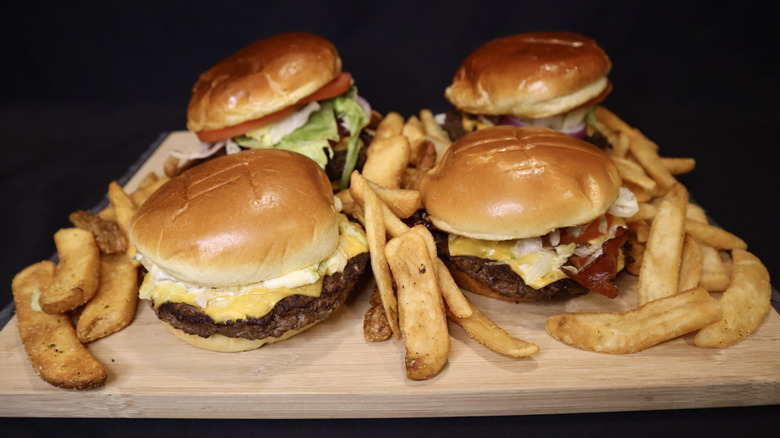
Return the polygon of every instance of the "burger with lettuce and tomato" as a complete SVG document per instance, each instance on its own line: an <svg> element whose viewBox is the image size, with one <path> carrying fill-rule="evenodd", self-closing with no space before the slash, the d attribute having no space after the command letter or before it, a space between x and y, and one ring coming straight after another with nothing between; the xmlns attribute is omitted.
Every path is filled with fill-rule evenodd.
<svg viewBox="0 0 780 438"><path fill-rule="evenodd" d="M613 87L607 77L612 62L602 48L590 38L571 32L548 31L523 33L495 39L477 48L462 62L444 96L453 106L449 111L440 115L440 123L453 141L469 132L491 126L502 125L547 127L587 140L601 147L607 146L603 140L590 138L594 134L586 132L586 120L594 106L604 100Z"/></svg>
<svg viewBox="0 0 780 438"><path fill-rule="evenodd" d="M187 126L205 145L206 154L225 148L229 154L241 149L276 148L298 152L312 159L324 169L332 181L346 185L350 174L359 164L362 144L360 134L370 121L371 111L369 104L358 95L350 73L342 71L342 62L335 47L328 40L313 34L301 32L291 32L277 35L255 42L220 62L202 74L193 89L187 112Z"/></svg>

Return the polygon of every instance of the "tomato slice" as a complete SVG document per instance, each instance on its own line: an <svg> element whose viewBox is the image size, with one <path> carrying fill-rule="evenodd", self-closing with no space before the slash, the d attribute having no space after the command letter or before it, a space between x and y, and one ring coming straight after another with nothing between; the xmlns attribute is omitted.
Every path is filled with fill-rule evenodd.
<svg viewBox="0 0 780 438"><path fill-rule="evenodd" d="M221 140L234 137L260 128L268 124L278 121L291 114L301 105L312 102L328 99L342 94L348 90L352 81L350 72L342 72L336 78L313 93L301 99L293 105L276 112L251 120L235 125L214 130L200 131L196 133L200 141L205 142L209 142Z"/></svg>

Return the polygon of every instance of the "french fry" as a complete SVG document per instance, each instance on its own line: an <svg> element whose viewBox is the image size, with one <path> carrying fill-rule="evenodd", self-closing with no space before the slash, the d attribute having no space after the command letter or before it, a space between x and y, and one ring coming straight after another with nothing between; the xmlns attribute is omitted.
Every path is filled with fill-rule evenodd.
<svg viewBox="0 0 780 438"><path fill-rule="evenodd" d="M737 343L755 331L760 325L771 309L771 288L768 270L758 258L749 252L737 249L732 252L733 260L733 279L731 285L727 288L718 301L723 311L722 319L701 329L694 338L695 345L701 348L722 348Z"/></svg>
<svg viewBox="0 0 780 438"><path fill-rule="evenodd" d="M69 220L74 226L92 233L100 252L105 254L122 253L126 252L128 243L124 233L120 229L116 221L107 220L102 218L87 211L80 210L69 214Z"/></svg>
<svg viewBox="0 0 780 438"><path fill-rule="evenodd" d="M50 314L59 314L72 310L85 303L94 296L99 283L100 255L92 233L78 228L65 228L57 231L54 236L54 240L58 255L59 261L54 279L41 290L39 301L40 306L43 311Z"/></svg>
<svg viewBox="0 0 780 438"><path fill-rule="evenodd" d="M691 158L683 158L661 157L660 160L663 165L672 175L676 175L685 174L690 172L694 169L696 164L695 159Z"/></svg>
<svg viewBox="0 0 780 438"><path fill-rule="evenodd" d="M157 177L152 180L145 179L134 192L129 195L135 206L140 207L151 194L170 179L167 175L162 177ZM148 175L155 175L153 172Z"/></svg>
<svg viewBox="0 0 780 438"><path fill-rule="evenodd" d="M123 253L101 256L100 281L96 294L86 305L80 315L76 327L76 333L80 342L87 343L112 334L128 326L133 320L136 310L138 298L138 262L129 258Z"/></svg>
<svg viewBox="0 0 780 438"><path fill-rule="evenodd" d="M626 222L631 223L633 222L644 221L651 219L655 216L656 212L656 208L654 205L647 203L640 203L638 212L629 218L626 219Z"/></svg>
<svg viewBox="0 0 780 438"><path fill-rule="evenodd" d="M32 367L41 379L54 386L70 389L86 389L98 387L105 383L107 376L105 368L86 349L77 339L72 325L68 316L60 314L54 315L34 310L32 306L32 302L35 291L43 288L52 281L55 274L55 263L48 261L43 261L30 266L19 272L12 281L12 291L15 303L17 327L19 334Z"/></svg>
<svg viewBox="0 0 780 438"><path fill-rule="evenodd" d="M656 299L674 295L677 291L684 236L685 211L688 200L687 190L680 184L675 184L667 193L658 204L656 214L652 222L648 239L643 256L642 264L638 281L638 302L640 306Z"/></svg>
<svg viewBox="0 0 780 438"><path fill-rule="evenodd" d="M437 375L446 364L450 349L450 341L443 300L438 287L433 264L429 257L423 237L416 233L411 232L389 240L384 251L397 286L399 318L399 322L406 350L405 363L407 378L414 380L427 380Z"/></svg>
<svg viewBox="0 0 780 438"><path fill-rule="evenodd" d="M410 230L423 237L430 258L433 264L440 291L448 307L453 314L462 318L467 318L471 316L472 312L472 307L456 283L447 267L442 260L439 259L435 241L429 230L423 225L416 225Z"/></svg>
<svg viewBox="0 0 780 438"><path fill-rule="evenodd" d="M698 241L703 242L711 246L719 249L730 250L737 249L746 250L747 246L746 242L737 236L723 229L706 223L688 219L685 223L685 232L690 235Z"/></svg>
<svg viewBox="0 0 780 438"><path fill-rule="evenodd" d="M629 235L630 250L628 252L629 259L627 260L625 268L628 272L636 276L639 276L641 269L642 262L644 253L644 245L639 243L634 236Z"/></svg>
<svg viewBox="0 0 780 438"><path fill-rule="evenodd" d="M723 292L730 285L731 279L721 257L719 250L704 242L698 241L702 255L702 271L700 281L700 285L711 292ZM686 210L686 215L687 219L701 222L708 223L708 219L705 211L700 206L689 203Z"/></svg>
<svg viewBox="0 0 780 438"><path fill-rule="evenodd" d="M374 138L374 141L381 140L400 135L402 134L403 130L404 121L402 116L396 112L388 112L378 124Z"/></svg>
<svg viewBox="0 0 780 438"><path fill-rule="evenodd" d="M687 234L684 239L681 261L680 273L678 281L678 291L683 291L691 289L698 286L700 281L703 263L703 258L699 244Z"/></svg>
<svg viewBox="0 0 780 438"><path fill-rule="evenodd" d="M400 188L405 169L408 168L411 152L409 143L405 136L399 135L379 139L375 138L371 143L367 151L367 157L361 174L367 179L381 186L392 188Z"/></svg>
<svg viewBox="0 0 780 438"><path fill-rule="evenodd" d="M419 191L406 189L392 189L380 186L366 179L366 183L370 185L372 189L383 202L389 207L393 214L400 218L407 218L413 215L419 209L421 201L421 195Z"/></svg>
<svg viewBox="0 0 780 438"><path fill-rule="evenodd" d="M546 322L546 329L550 335L564 343L586 350L615 354L625 354L634 353L699 329L720 320L722 312L718 303L704 288L696 288L678 294L654 300L637 308L624 312L562 313L552 315Z"/></svg>
<svg viewBox="0 0 780 438"><path fill-rule="evenodd" d="M651 192L644 188L628 180L623 180L623 187L627 188L633 192L638 202L643 203L648 202L652 200L654 196Z"/></svg>
<svg viewBox="0 0 780 438"><path fill-rule="evenodd" d="M611 156L612 161L618 170L621 176L625 180L630 181L651 193L655 191L657 187L656 181L648 175L642 167L636 162L632 160L615 156Z"/></svg>
<svg viewBox="0 0 780 438"><path fill-rule="evenodd" d="M116 221L125 236L129 236L128 232L131 221L137 208L133 201L116 181L112 181L109 185L108 190L108 197L109 201L116 211ZM130 257L135 256L135 249L133 245L128 242L128 248L126 254Z"/></svg>
<svg viewBox="0 0 780 438"><path fill-rule="evenodd" d="M467 317L462 317L458 316L448 307L447 314L448 318L463 328L470 337L491 350L500 354L518 358L533 355L539 351L539 347L536 345L515 337L511 335L482 313L477 307L470 303L468 303L471 308L471 315Z"/></svg>
<svg viewBox="0 0 780 438"><path fill-rule="evenodd" d="M436 150L436 160L438 162L452 143L448 136L435 121L433 114L429 109L422 109L420 112L420 118L423 124L425 132L427 138L433 142Z"/></svg>
<svg viewBox="0 0 780 438"><path fill-rule="evenodd" d="M381 202L367 183L363 188L365 227L369 249L371 266L386 315L394 337L398 339L401 335L401 330L399 324L399 316L398 301L393 289L393 281L385 253L386 235Z"/></svg>
<svg viewBox="0 0 780 438"><path fill-rule="evenodd" d="M369 308L364 315L363 327L364 339L370 342L379 342L389 339L393 334L385 312L378 288L375 287L369 299Z"/></svg>

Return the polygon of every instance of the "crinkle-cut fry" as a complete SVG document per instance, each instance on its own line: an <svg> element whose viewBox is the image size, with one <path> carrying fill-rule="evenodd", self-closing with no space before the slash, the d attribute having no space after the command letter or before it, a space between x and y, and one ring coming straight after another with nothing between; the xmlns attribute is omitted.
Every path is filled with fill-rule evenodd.
<svg viewBox="0 0 780 438"><path fill-rule="evenodd" d="M76 327L77 338L83 343L87 343L105 337L126 327L131 323L135 315L138 301L138 273L139 263L123 254L102 255L101 259L100 280L96 294L86 305L80 314Z"/></svg>
<svg viewBox="0 0 780 438"><path fill-rule="evenodd" d="M652 222L648 239L645 248L638 283L638 302L640 306L656 299L676 294L678 283L684 237L685 211L688 200L688 191L680 184L676 184L664 196L657 206L656 214Z"/></svg>
<svg viewBox="0 0 780 438"><path fill-rule="evenodd" d="M732 255L733 259L732 282L718 300L723 312L722 318L718 321L701 329L694 338L695 345L701 348L722 348L737 343L755 331L760 325L770 311L771 307L771 288L768 270L756 256L744 250L733 250Z"/></svg>
<svg viewBox="0 0 780 438"><path fill-rule="evenodd" d="M448 318L463 328L466 333L473 339L491 350L500 354L518 358L533 355L539 351L539 347L534 344L513 336L497 325L494 321L483 314L480 309L469 302L471 309L471 315L466 317L457 316L448 306L447 311Z"/></svg>
<svg viewBox="0 0 780 438"><path fill-rule="evenodd" d="M604 312L558 313L549 317L546 324L546 329L550 335L564 343L583 349L598 352L616 354L628 354L638 352L666 341L697 330L719 320L723 314L718 303L704 288L696 288L678 294L655 300L637 308L624 312Z"/></svg>
<svg viewBox="0 0 780 438"><path fill-rule="evenodd" d="M58 314L72 310L85 303L94 296L99 283L100 265L100 255L94 238L91 232L77 228L64 228L57 231L54 236L59 262L54 278L46 287L42 288L39 303L42 310L47 313Z"/></svg>
<svg viewBox="0 0 780 438"><path fill-rule="evenodd" d="M20 337L32 366L41 379L54 386L70 389L86 389L98 387L105 383L107 376L106 370L100 362L95 359L77 339L69 316L61 314L53 315L35 310L32 306L34 294L52 280L56 268L54 262L42 261L24 269L15 276L12 282L12 290L16 311L16 322Z"/></svg>

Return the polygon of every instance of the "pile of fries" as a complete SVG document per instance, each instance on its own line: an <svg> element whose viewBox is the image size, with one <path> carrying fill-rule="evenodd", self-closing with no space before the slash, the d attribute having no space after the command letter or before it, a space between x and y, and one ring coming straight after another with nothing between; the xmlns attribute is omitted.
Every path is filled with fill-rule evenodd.
<svg viewBox="0 0 780 438"><path fill-rule="evenodd" d="M771 289L768 271L758 258L748 252L746 243L735 235L710 224L703 209L690 202L687 190L674 176L693 170L696 161L691 158L667 158L659 156L659 147L604 107L597 107L595 113L596 123L591 127L606 137L613 147L609 152L623 179L624 186L632 190L640 202L640 211L628 221L632 260L625 269L638 277L638 298L636 308L622 313L564 313L551 316L546 323L547 331L554 337L570 345L589 350L610 353L633 353L687 333L697 332L693 341L699 348L722 348L736 343L756 330L771 309Z"/></svg>
<svg viewBox="0 0 780 438"><path fill-rule="evenodd" d="M165 179L151 175L144 180L137 191L130 196L115 182L110 183L108 190L109 206L97 214L81 211L72 213L69 218L75 227L61 229L53 235L59 262L42 261L25 268L14 277L12 284L19 333L32 366L43 380L55 386L70 389L87 389L103 385L107 378L107 369L86 349L85 344L103 338L124 328L132 322L137 308L139 265L133 258L135 251L127 237L128 226L136 209Z"/></svg>
<svg viewBox="0 0 780 438"><path fill-rule="evenodd" d="M364 338L371 342L403 338L406 353L404 360L407 379L426 380L437 375L446 364L451 349L447 319L452 320L463 328L470 337L494 351L513 357L525 357L537 352L539 347L512 336L487 317L466 298L454 281L443 261L439 259L433 237L428 229L421 225L409 227L402 220L413 215L420 206L421 197L416 188L421 176L431 168L449 143L439 130L430 111L422 110L420 119L412 116L406 123L398 113L390 113L377 125L375 137L367 149L367 159L362 172L352 172L350 189L337 193L344 211L359 220L366 229L376 287L370 300L371 305L364 317Z"/></svg>

